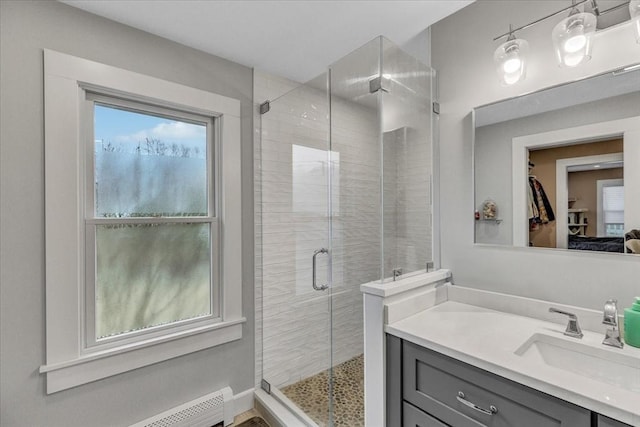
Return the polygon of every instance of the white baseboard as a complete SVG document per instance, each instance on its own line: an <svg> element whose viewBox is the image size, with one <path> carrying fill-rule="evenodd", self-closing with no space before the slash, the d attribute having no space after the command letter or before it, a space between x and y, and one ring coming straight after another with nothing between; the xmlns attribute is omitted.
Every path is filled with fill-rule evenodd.
<svg viewBox="0 0 640 427"><path fill-rule="evenodd" d="M238 393L233 396L234 406L234 411L236 416L240 414L248 411L254 408L254 395L255 389L251 388L239 393Z"/></svg>

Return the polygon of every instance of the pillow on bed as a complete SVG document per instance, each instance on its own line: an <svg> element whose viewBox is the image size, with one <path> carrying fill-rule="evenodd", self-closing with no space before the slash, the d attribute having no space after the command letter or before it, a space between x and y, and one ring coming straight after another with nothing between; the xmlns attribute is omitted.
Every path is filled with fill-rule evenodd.
<svg viewBox="0 0 640 427"><path fill-rule="evenodd" d="M632 253L636 254L640 254L640 239L631 239L626 241L626 245L628 249L632 251Z"/></svg>

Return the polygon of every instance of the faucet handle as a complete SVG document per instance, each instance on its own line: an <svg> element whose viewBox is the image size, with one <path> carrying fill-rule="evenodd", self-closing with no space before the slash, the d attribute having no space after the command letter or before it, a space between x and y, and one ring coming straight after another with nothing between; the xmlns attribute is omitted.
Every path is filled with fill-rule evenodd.
<svg viewBox="0 0 640 427"><path fill-rule="evenodd" d="M610 299L606 301L604 306L603 317L603 321L602 323L606 325L613 326L614 328L618 326L618 320L617 299Z"/></svg>
<svg viewBox="0 0 640 427"><path fill-rule="evenodd" d="M606 330L605 339L603 340L603 344L619 348L623 348L623 343L620 336L620 332L618 328L617 330L618 322L617 300L611 299L605 302L604 311L603 324L612 326L612 328Z"/></svg>
<svg viewBox="0 0 640 427"><path fill-rule="evenodd" d="M574 313L567 312L553 307L549 308L549 312L556 313L568 316L569 320L564 334L568 336L581 339L584 336L579 325L577 317Z"/></svg>

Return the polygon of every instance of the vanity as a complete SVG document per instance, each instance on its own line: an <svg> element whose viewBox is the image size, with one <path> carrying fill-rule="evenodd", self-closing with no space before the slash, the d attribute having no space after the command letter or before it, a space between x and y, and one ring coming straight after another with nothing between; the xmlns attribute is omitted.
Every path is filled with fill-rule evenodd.
<svg viewBox="0 0 640 427"><path fill-rule="evenodd" d="M619 349L603 347L601 334L586 330L581 340L563 335L565 325L455 301L465 290L450 291L456 286L450 286L446 301L386 326L387 405L386 426L456 426L509 426L616 427L640 425L640 350L629 346Z"/></svg>

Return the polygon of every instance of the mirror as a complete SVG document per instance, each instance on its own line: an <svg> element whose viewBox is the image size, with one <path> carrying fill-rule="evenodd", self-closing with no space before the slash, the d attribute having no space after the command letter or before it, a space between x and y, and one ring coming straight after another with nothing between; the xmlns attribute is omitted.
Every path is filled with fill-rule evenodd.
<svg viewBox="0 0 640 427"><path fill-rule="evenodd" d="M640 254L640 64L622 69L475 108L473 112L474 134L474 163L475 243L616 253Z"/></svg>

